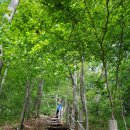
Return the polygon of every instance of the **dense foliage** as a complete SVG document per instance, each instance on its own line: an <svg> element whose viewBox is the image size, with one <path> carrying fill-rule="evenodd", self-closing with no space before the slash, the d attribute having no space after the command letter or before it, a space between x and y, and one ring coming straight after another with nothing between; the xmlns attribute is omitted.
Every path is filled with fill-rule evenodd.
<svg viewBox="0 0 130 130"><path fill-rule="evenodd" d="M85 88L88 101L89 121L91 126L107 129L106 121L111 118L110 114L111 110L109 99L109 92L106 86L106 77L108 82L112 98L113 107L120 130L124 130L124 125L122 115L122 109L126 118L127 126L130 129L130 74L129 76L130 68L130 7L129 0L72 0L21 0L19 6L18 6L11 22L8 22L4 16L5 12L9 14L8 7L9 1L5 0L0 3L0 43L3 49L3 54L0 58L2 65L0 69L0 78L2 90L0 92L0 123L20 119L23 104L25 95L25 88L27 80L29 80L32 88L31 93L32 93L31 110L33 114L33 105L37 90L40 78L44 80L43 95L41 110L41 113L49 115L55 113L55 97L58 96L66 100L71 104L72 102L72 86L69 73L75 71L79 74L80 72L82 57L84 57L85 63L85 67L84 71L85 75ZM107 73L107 77L103 76L106 71ZM5 77L5 72L7 69L7 74ZM79 83L79 76L78 78L78 85ZM4 77L4 84L2 82Z"/></svg>

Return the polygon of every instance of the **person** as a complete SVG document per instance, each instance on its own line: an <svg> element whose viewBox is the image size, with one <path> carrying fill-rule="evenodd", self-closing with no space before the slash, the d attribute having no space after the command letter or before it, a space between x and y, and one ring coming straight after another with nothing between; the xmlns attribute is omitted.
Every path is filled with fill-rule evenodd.
<svg viewBox="0 0 130 130"><path fill-rule="evenodd" d="M63 108L62 103L61 103L59 104L58 104L56 112L56 118L58 118L59 111L60 112Z"/></svg>

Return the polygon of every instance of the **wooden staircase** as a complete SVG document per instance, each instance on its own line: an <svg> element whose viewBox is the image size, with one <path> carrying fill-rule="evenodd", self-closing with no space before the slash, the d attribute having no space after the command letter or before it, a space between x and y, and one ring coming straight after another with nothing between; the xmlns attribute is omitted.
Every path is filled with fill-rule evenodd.
<svg viewBox="0 0 130 130"><path fill-rule="evenodd" d="M68 128L68 127L61 123L60 119L56 118L51 118L47 120L47 130L67 130Z"/></svg>

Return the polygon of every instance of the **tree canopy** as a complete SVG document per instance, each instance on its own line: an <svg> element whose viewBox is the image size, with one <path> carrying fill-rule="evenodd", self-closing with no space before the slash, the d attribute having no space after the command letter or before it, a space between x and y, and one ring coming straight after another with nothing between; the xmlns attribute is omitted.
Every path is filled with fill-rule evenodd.
<svg viewBox="0 0 130 130"><path fill-rule="evenodd" d="M21 0L14 13L11 22L5 17L5 14L10 15L11 11L8 10L9 0L0 0L0 45L1 49L0 64L0 116L0 124L7 121L20 119L20 115L23 107L27 81L29 81L31 90L30 113L34 113L34 104L40 80L42 79L44 83L42 92L43 94L40 112L44 114L50 115L55 113L55 100L56 96L60 97L71 105L73 101L73 89L74 81L73 83L75 72L77 76L77 85L78 109L82 108L80 97L80 89L84 90L85 95L87 99L88 116L90 128L98 127L107 129L106 121L109 119L117 119L119 130L125 130L124 120L123 122L124 115L126 120L127 128L130 128L130 114L129 116L130 108L130 67L130 7L129 0L49 0ZM81 77L83 73L83 85ZM25 118L29 118L27 114Z"/></svg>

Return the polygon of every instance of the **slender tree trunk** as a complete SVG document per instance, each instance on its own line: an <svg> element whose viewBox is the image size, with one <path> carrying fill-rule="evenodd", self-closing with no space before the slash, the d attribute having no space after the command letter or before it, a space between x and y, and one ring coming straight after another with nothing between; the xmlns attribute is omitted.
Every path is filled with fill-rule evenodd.
<svg viewBox="0 0 130 130"><path fill-rule="evenodd" d="M79 118L78 116L79 121L78 124L79 122L78 126L78 130L83 130L82 126L83 128L83 112L81 110L78 114Z"/></svg>
<svg viewBox="0 0 130 130"><path fill-rule="evenodd" d="M28 109L29 108L27 111L28 115L27 114L27 118L29 118L35 115L33 115L34 109L34 107L32 107L34 104L32 97L32 93L34 89L35 83L34 85L35 79L31 79L31 81L30 86L31 84L30 88L30 92L29 105Z"/></svg>
<svg viewBox="0 0 130 130"><path fill-rule="evenodd" d="M117 121L115 120L109 120L109 130L117 130Z"/></svg>
<svg viewBox="0 0 130 130"><path fill-rule="evenodd" d="M87 102L86 93L84 83L84 58L82 57L81 71L80 78L80 96L82 105L82 109L85 117L85 126L86 130L89 130L89 126L88 117Z"/></svg>
<svg viewBox="0 0 130 130"><path fill-rule="evenodd" d="M5 82L5 77L7 76L8 68L6 68L1 82L0 91L1 92L4 84Z"/></svg>
<svg viewBox="0 0 130 130"><path fill-rule="evenodd" d="M65 119L67 125L69 125L70 118L69 114L70 115L69 111L70 113L70 107L68 103L66 101L65 113L65 117L66 121Z"/></svg>
<svg viewBox="0 0 130 130"><path fill-rule="evenodd" d="M99 43L101 51L100 52L100 58L102 62L104 71L105 83L108 93L109 97L111 112L111 116L113 120L115 118L114 115L113 103L113 99L110 88L108 82L108 73L107 66L107 62L105 58L105 51L103 43L104 44L105 37L107 33L108 29L109 19L110 15L109 6L109 1L111 0L106 0L106 21L104 27L103 33L101 39L98 37L97 32L97 30L95 34L95 35ZM94 22L93 23L93 27L96 31L96 29ZM86 8L88 8L86 2L85 3ZM89 15L91 16L90 12ZM92 17L91 18L92 20Z"/></svg>
<svg viewBox="0 0 130 130"><path fill-rule="evenodd" d="M116 70L116 92L115 92L116 94L118 89L119 95L119 96L121 103L120 102L121 106L121 111L122 115L121 113L124 122L125 130L128 130L125 118L124 113L124 109L121 96L120 87L119 88L120 84L119 75L120 70L120 66L122 62L121 62L123 58L123 52L122 48L123 50L122 46L123 48L124 38L124 27L125 29L124 17L123 13L122 13L120 21L121 21L121 25L120 23L121 29L120 40L119 45L117 59L118 57L117 61ZM124 8L123 3L125 1L122 0L121 4L122 6L122 8Z"/></svg>
<svg viewBox="0 0 130 130"><path fill-rule="evenodd" d="M108 81L108 77L106 64L103 60L103 64L105 73L105 84L108 92L109 98L111 109L111 116L114 121L115 119L115 115L114 110L113 106L114 108L113 101L112 94L110 89Z"/></svg>
<svg viewBox="0 0 130 130"><path fill-rule="evenodd" d="M127 125L124 114L124 108L122 102L121 103L121 107L122 113L121 111L122 115L122 116L124 123L125 130L128 130ZM120 98L120 100L121 100L121 99Z"/></svg>
<svg viewBox="0 0 130 130"><path fill-rule="evenodd" d="M115 119L115 117L114 113L115 115L114 110L113 99L109 85L108 80L108 72L106 62L104 57L105 57L104 53L104 49L102 48L103 49L102 52L103 56L102 54L102 61L104 70L105 78L105 84L108 92L110 105L111 111L111 116L112 120L109 120L109 130L117 130L118 129L117 122Z"/></svg>
<svg viewBox="0 0 130 130"><path fill-rule="evenodd" d="M20 130L23 129L24 126L23 125L24 120L27 109L29 101L30 96L29 98L30 95L29 92L30 94L30 88L29 81L27 81L26 86L26 92L25 101L23 107L23 109L21 115L20 126Z"/></svg>
<svg viewBox="0 0 130 130"><path fill-rule="evenodd" d="M75 130L76 128L76 117L74 105L71 110L71 127L70 125L71 130Z"/></svg>
<svg viewBox="0 0 130 130"><path fill-rule="evenodd" d="M36 113L36 117L39 117L40 108L41 104L42 96L43 84L43 80L40 80L38 88L37 95L35 101L35 106L34 106Z"/></svg>
<svg viewBox="0 0 130 130"><path fill-rule="evenodd" d="M76 123L78 113L77 115L78 111L77 110L77 104L78 106L77 101L77 77L76 72L72 75L73 74L70 75L71 77L73 88L73 101L72 114L72 118L71 127L72 129L76 129L77 124Z"/></svg>
<svg viewBox="0 0 130 130"><path fill-rule="evenodd" d="M31 94L32 90L32 85L30 83L29 87L30 85L28 92L29 90L28 95L28 101L26 113L27 113L27 119L31 118L30 117L31 111L31 96L32 92Z"/></svg>

